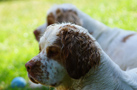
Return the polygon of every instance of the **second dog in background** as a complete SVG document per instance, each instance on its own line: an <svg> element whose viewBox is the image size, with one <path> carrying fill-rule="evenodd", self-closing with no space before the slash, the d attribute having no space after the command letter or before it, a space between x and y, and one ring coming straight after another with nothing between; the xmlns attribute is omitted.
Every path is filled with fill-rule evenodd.
<svg viewBox="0 0 137 90"><path fill-rule="evenodd" d="M69 4L62 4L60 5L56 5L54 6L50 9L49 10L47 14L47 23L46 23L39 27L34 31L35 36L39 42L39 39L43 34L46 29L47 26L51 24L57 23L68 22L77 24L82 26L88 30L96 39L99 43L105 52L109 55L112 60L119 65L121 69L125 70L137 67L137 40L137 36L136 32L123 30L121 29L115 28L111 28L98 21L93 19L89 16L78 9L73 5Z"/></svg>

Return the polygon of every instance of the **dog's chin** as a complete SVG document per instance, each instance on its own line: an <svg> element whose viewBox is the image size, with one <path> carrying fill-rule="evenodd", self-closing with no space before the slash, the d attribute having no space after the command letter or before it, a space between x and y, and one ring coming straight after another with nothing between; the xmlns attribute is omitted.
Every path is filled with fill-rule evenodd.
<svg viewBox="0 0 137 90"><path fill-rule="evenodd" d="M35 78L32 76L28 74L29 79L34 83L37 84L41 84L45 86L58 87L61 83L62 82L58 83L60 82L56 83L47 84L40 82L42 81L39 81Z"/></svg>
<svg viewBox="0 0 137 90"><path fill-rule="evenodd" d="M29 78L33 83L38 84L39 84L39 82L31 76L29 74L28 76Z"/></svg>
<svg viewBox="0 0 137 90"><path fill-rule="evenodd" d="M57 87L62 83L60 82L56 83L53 83L49 85L52 87Z"/></svg>

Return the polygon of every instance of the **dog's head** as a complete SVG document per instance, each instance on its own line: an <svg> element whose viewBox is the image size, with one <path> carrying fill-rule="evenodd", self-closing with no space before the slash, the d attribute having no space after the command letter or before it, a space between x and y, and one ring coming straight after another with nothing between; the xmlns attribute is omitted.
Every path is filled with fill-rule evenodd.
<svg viewBox="0 0 137 90"><path fill-rule="evenodd" d="M70 9L67 10L63 8L57 8L54 12L50 12L47 16L47 24L49 25L57 23L69 22L74 24L81 25L81 22L79 17L78 16L77 12L73 10L68 10Z"/></svg>
<svg viewBox="0 0 137 90"><path fill-rule="evenodd" d="M73 5L69 4L64 4L60 5L54 6L50 9L49 10L49 11L47 15L46 21L48 22L44 24L36 29L34 32L35 37L38 42L40 38L43 34L43 33L46 29L46 27L52 24L59 23L66 23L67 22L79 25L83 25L82 24L79 17L75 7Z"/></svg>
<svg viewBox="0 0 137 90"><path fill-rule="evenodd" d="M99 49L96 47L94 38L88 33L88 31L80 26L72 24L56 24L48 27L44 34L41 38L39 44L40 53L29 61L30 62L26 63L26 67L28 72L28 75L31 80L36 83L40 83L44 85L57 86L64 82L64 79L68 78L73 79L79 79L84 76L85 76L88 71L92 68L95 68L98 64L99 66L100 58Z"/></svg>

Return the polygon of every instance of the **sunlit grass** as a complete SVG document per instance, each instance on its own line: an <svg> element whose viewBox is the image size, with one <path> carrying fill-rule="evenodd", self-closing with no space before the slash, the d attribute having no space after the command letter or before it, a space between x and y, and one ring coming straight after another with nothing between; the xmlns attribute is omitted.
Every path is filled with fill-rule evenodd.
<svg viewBox="0 0 137 90"><path fill-rule="evenodd" d="M36 55L37 55L38 51L38 44L34 37L33 32L34 29L45 22L45 18L47 10L54 4L69 3L76 5L79 9L88 14L93 18L102 22L107 25L111 27L117 27L129 30L137 31L137 7L136 9L137 4L137 0L110 0L112 1L104 0L56 0L36 1L29 1L25 0L27 1L8 1L4 2L4 1L0 2L0 89L4 89L11 90L10 86L11 80L15 77L20 76L24 78L28 81L27 73L25 68L24 66L26 62ZM28 90L28 87L24 88L24 89Z"/></svg>

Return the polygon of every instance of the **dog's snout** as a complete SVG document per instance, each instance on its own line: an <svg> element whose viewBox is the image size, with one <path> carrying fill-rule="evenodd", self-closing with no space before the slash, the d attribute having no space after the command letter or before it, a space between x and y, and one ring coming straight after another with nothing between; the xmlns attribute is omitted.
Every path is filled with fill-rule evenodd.
<svg viewBox="0 0 137 90"><path fill-rule="evenodd" d="M34 65L34 63L32 62L27 62L25 65L26 68L28 72L30 72Z"/></svg>

